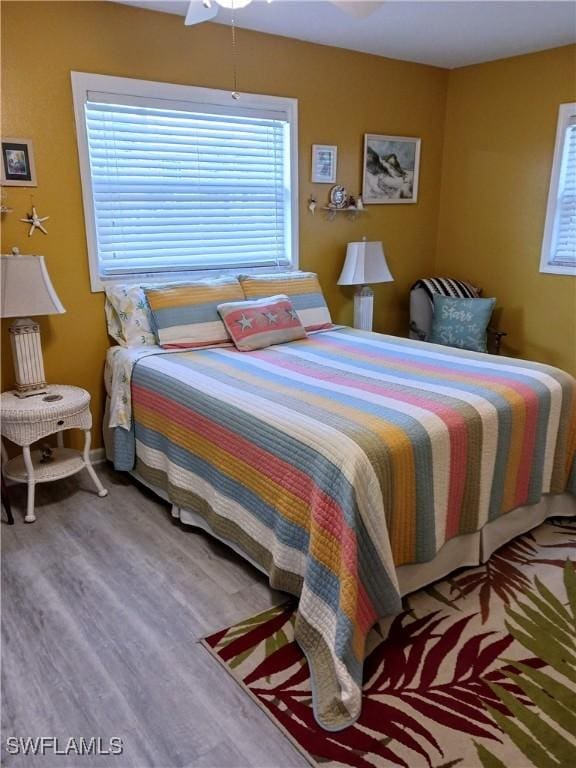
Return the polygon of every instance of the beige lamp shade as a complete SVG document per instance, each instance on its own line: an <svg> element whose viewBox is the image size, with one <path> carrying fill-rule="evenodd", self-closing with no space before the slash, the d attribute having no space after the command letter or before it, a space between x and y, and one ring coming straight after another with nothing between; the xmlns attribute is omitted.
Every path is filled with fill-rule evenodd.
<svg viewBox="0 0 576 768"><path fill-rule="evenodd" d="M9 327L16 383L15 394L19 397L28 397L47 393L41 345L39 324L29 318L40 315L60 314L65 312L50 280L43 256L27 255L19 255L14 248L14 255L1 255L0 313L2 317L16 318Z"/></svg>
<svg viewBox="0 0 576 768"><path fill-rule="evenodd" d="M348 244L345 262L338 281L339 285L366 285L394 281L388 267L381 242L368 242L364 240L359 242L352 242Z"/></svg>
<svg viewBox="0 0 576 768"><path fill-rule="evenodd" d="M65 309L59 299L49 277L43 256L27 255L1 255L1 293L0 316L5 317L25 317L65 313Z"/></svg>
<svg viewBox="0 0 576 768"><path fill-rule="evenodd" d="M356 292L354 298L354 328L368 331L372 331L374 294L370 284L376 283L391 282L393 278L388 267L381 241L368 242L365 237L362 241L349 243L347 247L346 259L338 283L342 285L357 285Z"/></svg>

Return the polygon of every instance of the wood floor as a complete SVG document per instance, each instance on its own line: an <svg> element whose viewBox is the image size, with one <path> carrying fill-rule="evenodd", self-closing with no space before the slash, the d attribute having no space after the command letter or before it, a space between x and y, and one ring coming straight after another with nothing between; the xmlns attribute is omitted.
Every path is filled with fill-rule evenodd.
<svg viewBox="0 0 576 768"><path fill-rule="evenodd" d="M172 520L168 505L106 465L97 468L110 496L100 499L94 493L85 473L37 488L37 523L24 525L25 487L10 487L16 525L2 524L2 765L7 766L39 766L43 768L81 766L177 768L187 766L201 768L307 766L307 762L196 640L285 598L268 587L264 577L221 544ZM121 737L124 753L116 756L14 756L6 752L7 737L55 736L65 743L70 738Z"/></svg>

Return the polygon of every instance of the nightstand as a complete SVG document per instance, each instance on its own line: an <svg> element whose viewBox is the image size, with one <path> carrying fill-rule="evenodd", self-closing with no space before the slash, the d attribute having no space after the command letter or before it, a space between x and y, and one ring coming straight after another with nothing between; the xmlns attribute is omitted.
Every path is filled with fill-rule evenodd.
<svg viewBox="0 0 576 768"><path fill-rule="evenodd" d="M19 398L12 391L1 393L0 406L1 413L0 434L22 448L22 455L7 461L2 468L4 476L14 481L28 483L26 522L35 522L34 505L35 487L37 483L53 481L72 475L86 468L96 487L98 496L105 497L108 492L102 485L96 474L89 457L92 421L89 393L78 387L63 385L50 385L48 394ZM83 430L85 436L83 452L63 447L63 432L75 428ZM57 434L57 448L29 450L32 443L53 434Z"/></svg>

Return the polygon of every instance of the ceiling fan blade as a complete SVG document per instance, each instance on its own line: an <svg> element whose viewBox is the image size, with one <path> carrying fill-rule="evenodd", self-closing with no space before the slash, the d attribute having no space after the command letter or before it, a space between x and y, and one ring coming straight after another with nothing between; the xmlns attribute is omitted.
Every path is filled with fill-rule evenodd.
<svg viewBox="0 0 576 768"><path fill-rule="evenodd" d="M333 4L337 6L342 10L359 19L368 17L371 14L384 4L384 0L377 1L373 0L332 0Z"/></svg>
<svg viewBox="0 0 576 768"><path fill-rule="evenodd" d="M218 12L218 6L214 1L207 7L202 0L190 0L189 6L186 15L184 25L189 26L208 21L216 16Z"/></svg>

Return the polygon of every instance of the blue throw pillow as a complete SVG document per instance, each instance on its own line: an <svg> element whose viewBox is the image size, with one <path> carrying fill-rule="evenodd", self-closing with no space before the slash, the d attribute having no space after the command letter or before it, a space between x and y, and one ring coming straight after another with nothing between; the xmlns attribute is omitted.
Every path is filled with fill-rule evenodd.
<svg viewBox="0 0 576 768"><path fill-rule="evenodd" d="M486 330L496 302L495 298L456 298L439 295L434 295L434 312L431 332L428 341L435 343L481 352L487 352L486 337Z"/></svg>

